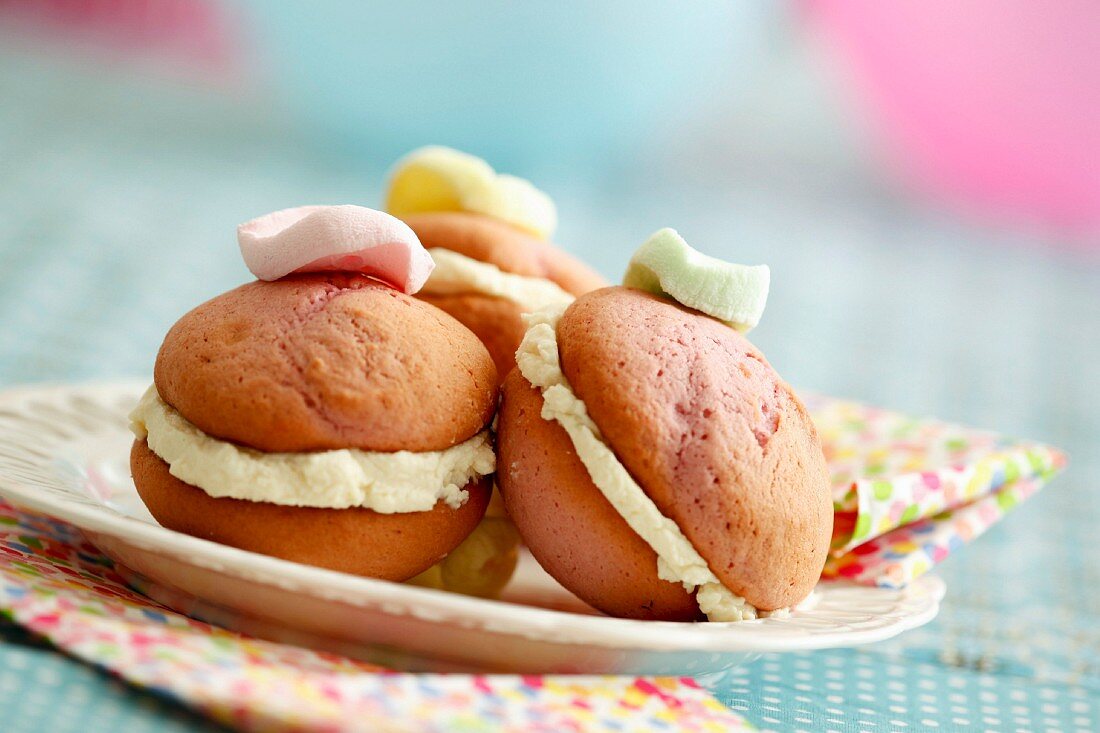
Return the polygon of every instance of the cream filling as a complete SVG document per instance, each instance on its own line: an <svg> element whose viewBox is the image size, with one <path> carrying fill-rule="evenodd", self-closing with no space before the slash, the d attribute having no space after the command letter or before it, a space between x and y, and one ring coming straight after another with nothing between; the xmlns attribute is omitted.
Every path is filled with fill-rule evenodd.
<svg viewBox="0 0 1100 733"><path fill-rule="evenodd" d="M380 513L426 512L442 501L452 508L459 508L469 497L464 488L470 481L495 472L495 456L487 429L466 441L439 452L374 452L350 449L295 453L269 453L236 445L207 435L161 399L154 386L150 387L130 415L131 430L138 439L146 439L151 450L169 465L171 475L214 496L303 507L335 508L364 507Z"/></svg>
<svg viewBox="0 0 1100 733"><path fill-rule="evenodd" d="M522 312L529 313L557 305L571 303L574 297L552 281L544 278L527 277L505 272L490 263L485 263L449 250L439 247L428 250L436 264L422 292L433 294L451 294L475 292L512 301L519 305Z"/></svg>
<svg viewBox="0 0 1100 733"><path fill-rule="evenodd" d="M584 402L575 394L561 370L555 329L566 306L560 305L527 316L528 329L517 352L517 364L523 376L543 393L542 419L557 421L567 432L577 453L596 486L628 524L658 554L657 571L661 579L682 584L689 592L697 590L695 597L701 611L712 621L737 621L755 619L758 613L755 607L725 588L674 521L664 516L617 458L588 414Z"/></svg>

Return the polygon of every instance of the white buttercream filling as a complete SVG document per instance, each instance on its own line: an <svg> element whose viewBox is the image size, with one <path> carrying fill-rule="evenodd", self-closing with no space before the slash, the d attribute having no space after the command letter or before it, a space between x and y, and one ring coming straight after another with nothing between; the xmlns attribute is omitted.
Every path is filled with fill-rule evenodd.
<svg viewBox="0 0 1100 733"><path fill-rule="evenodd" d="M675 522L664 516L617 458L588 414L585 404L574 392L561 369L555 329L567 305L558 305L527 316L528 329L515 356L521 373L533 386L541 389L543 398L542 419L557 421L565 430L595 485L627 523L658 555L657 572L661 579L682 584L689 592L697 590L695 597L701 611L712 621L737 621L753 619L758 615L755 607L726 588L714 574Z"/></svg>
<svg viewBox="0 0 1100 733"><path fill-rule="evenodd" d="M495 472L495 457L488 430L446 450L426 452L375 452L353 449L292 453L263 452L216 439L200 430L160 398L154 385L149 388L130 415L131 430L138 439L146 439L150 449L169 465L171 475L214 496L303 507L335 508L364 507L380 513L427 512L440 501L456 509L469 498L464 488L470 481Z"/></svg>
<svg viewBox="0 0 1100 733"><path fill-rule="evenodd" d="M575 297L550 280L507 273L492 264L480 261L446 249L437 247L428 250L436 265L422 291L431 294L452 294L473 292L509 300L516 303L524 313L533 312L556 305L570 303Z"/></svg>

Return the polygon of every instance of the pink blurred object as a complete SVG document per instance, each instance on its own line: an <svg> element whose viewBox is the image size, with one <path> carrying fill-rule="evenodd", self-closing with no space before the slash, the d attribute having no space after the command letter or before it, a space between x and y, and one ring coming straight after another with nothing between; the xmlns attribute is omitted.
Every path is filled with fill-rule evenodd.
<svg viewBox="0 0 1100 733"><path fill-rule="evenodd" d="M238 228L238 243L246 266L259 279L269 281L294 273L339 271L364 273L381 280L408 294L416 293L423 285L434 268L434 262L413 231L402 221L383 212L354 205L304 206L276 211L241 224Z"/></svg>
<svg viewBox="0 0 1100 733"><path fill-rule="evenodd" d="M186 76L200 75L216 80L238 73L241 30L236 10L222 0L0 0L0 28L9 35L26 42L51 41L66 48L93 52L97 58L125 65L152 65L159 70Z"/></svg>
<svg viewBox="0 0 1100 733"><path fill-rule="evenodd" d="M1100 239L1100 165L1100 1L1076 0L1042 3L1031 0L890 0L806 0L809 19L845 66L872 119L909 177L921 188L988 213L1011 219L1028 218L1090 235L1092 242Z"/></svg>

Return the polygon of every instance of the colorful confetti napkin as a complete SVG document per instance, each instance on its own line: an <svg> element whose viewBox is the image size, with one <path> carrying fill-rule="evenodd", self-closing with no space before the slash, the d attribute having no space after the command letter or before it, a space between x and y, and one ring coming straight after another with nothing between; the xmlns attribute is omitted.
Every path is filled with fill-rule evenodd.
<svg viewBox="0 0 1100 733"><path fill-rule="evenodd" d="M1054 448L931 419L922 419L846 401L810 396L806 401L820 433L833 482L835 517L832 551L823 574L825 578L845 578L857 582L895 588L906 584L988 529L1022 501L1036 492L1066 464L1065 456Z"/></svg>
<svg viewBox="0 0 1100 733"><path fill-rule="evenodd" d="M372 665L338 656L250 638L176 614L127 588L111 562L67 524L22 512L0 501L0 612L72 655L199 710L224 723L247 730L464 732L515 731L546 732L648 730L694 733L753 730L689 678L456 675L395 674Z"/></svg>

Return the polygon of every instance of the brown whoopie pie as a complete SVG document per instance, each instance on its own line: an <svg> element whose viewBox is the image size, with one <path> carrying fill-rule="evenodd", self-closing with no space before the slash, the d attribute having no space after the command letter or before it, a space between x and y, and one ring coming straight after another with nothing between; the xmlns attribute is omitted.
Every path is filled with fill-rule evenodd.
<svg viewBox="0 0 1100 733"><path fill-rule="evenodd" d="M798 397L745 337L718 321L666 299L618 286L581 295L565 312L556 330L562 371L620 462L664 515L675 522L723 585L764 612L796 604L808 595L818 579L828 550L833 515L826 464L815 428ZM562 426L541 418L542 397L516 370L505 380L498 426L498 481L508 510L535 557L562 584L594 607L612 615L673 620L693 619L699 611L681 586L657 578L655 554L626 524L594 486Z"/></svg>
<svg viewBox="0 0 1100 733"><path fill-rule="evenodd" d="M156 361L153 380L162 399L210 436L264 452L304 452L348 448L385 452L445 450L481 432L494 415L498 377L490 355L474 334L437 308L361 275L332 273L290 276L273 282L252 282L222 294L190 311L169 330ZM430 511L382 514L363 508L336 509L289 506L212 496L169 475L169 466L138 439L130 457L137 490L155 518L166 527L241 548L317 566L392 580L411 578L442 558L471 532L482 516L492 491L489 476L465 486L470 498L457 510L441 502Z"/></svg>

